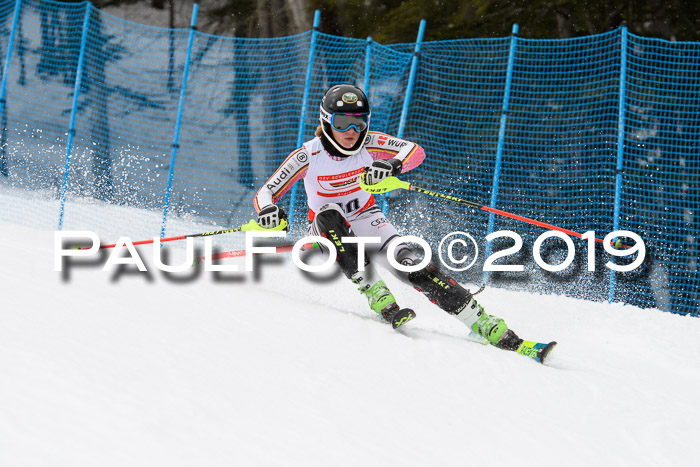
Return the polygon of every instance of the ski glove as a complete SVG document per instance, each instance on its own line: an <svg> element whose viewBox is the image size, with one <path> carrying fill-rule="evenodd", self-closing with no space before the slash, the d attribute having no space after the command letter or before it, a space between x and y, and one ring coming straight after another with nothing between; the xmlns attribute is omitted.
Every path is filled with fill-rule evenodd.
<svg viewBox="0 0 700 467"><path fill-rule="evenodd" d="M376 160L366 169L365 182L368 185L373 185L378 183L390 176L395 176L400 174L402 169L402 163L399 159L382 160Z"/></svg>
<svg viewBox="0 0 700 467"><path fill-rule="evenodd" d="M258 218L257 223L262 227L267 229L277 227L280 223L282 219L287 219L287 216L283 209L278 206L273 204L266 207L260 210L258 214Z"/></svg>

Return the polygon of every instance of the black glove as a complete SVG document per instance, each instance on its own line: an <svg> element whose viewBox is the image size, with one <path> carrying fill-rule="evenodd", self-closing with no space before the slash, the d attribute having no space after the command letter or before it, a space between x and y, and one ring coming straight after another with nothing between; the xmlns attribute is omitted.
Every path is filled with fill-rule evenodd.
<svg viewBox="0 0 700 467"><path fill-rule="evenodd" d="M287 216L283 209L278 206L273 204L266 207L260 210L258 214L258 218L257 223L262 227L267 229L277 227L283 219L286 220Z"/></svg>
<svg viewBox="0 0 700 467"><path fill-rule="evenodd" d="M366 169L365 178L365 184L370 185L377 184L387 177L399 175L401 173L402 163L399 159L390 159L388 160L376 160Z"/></svg>

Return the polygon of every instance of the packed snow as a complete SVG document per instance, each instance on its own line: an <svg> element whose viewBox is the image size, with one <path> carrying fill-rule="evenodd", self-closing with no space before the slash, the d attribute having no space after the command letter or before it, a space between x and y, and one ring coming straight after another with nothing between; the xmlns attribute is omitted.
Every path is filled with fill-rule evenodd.
<svg viewBox="0 0 700 467"><path fill-rule="evenodd" d="M324 273L321 280L308 277L293 265L288 255L260 256L254 273L208 272L199 267L182 273L163 274L153 266L151 245L137 248L149 272L127 266L104 272L105 257L70 260L62 272L55 271L54 233L0 221L0 282L2 290L0 325L0 466L33 466L208 466L562 466L688 466L698 459L700 432L700 320L652 310L488 288L478 297L488 312L502 316L523 338L560 343L544 366L523 356L469 340L464 326L432 305L419 293L384 274L401 305L413 307L419 316L397 332L380 320L343 276ZM167 247L172 265L181 260L186 250L170 242ZM223 262L243 265L239 258Z"/></svg>

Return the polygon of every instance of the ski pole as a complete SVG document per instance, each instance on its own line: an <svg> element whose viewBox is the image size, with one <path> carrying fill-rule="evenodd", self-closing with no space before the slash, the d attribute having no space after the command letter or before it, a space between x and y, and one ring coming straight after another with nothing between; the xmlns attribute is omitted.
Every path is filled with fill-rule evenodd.
<svg viewBox="0 0 700 467"><path fill-rule="evenodd" d="M212 255L211 259L214 260L226 258L239 257L246 256L247 253L245 249L241 250L237 250L219 253ZM271 253L253 253L256 254L276 254L281 253L288 252L292 251L294 245L290 244L291 245L283 245L275 247L275 251ZM318 243L307 243L302 246L301 250L304 251L310 249L318 248ZM200 257L195 260L195 264L203 262L207 257Z"/></svg>
<svg viewBox="0 0 700 467"><path fill-rule="evenodd" d="M484 211L493 213L545 228L562 232L582 239L583 235L577 232L533 219L504 211L486 206L476 202L463 199L446 194L436 192L416 186L408 182L402 181L395 177L388 177L376 184L372 185L368 185L364 183L364 173L359 177L359 182L362 190L371 193L384 193L398 189L403 189L418 192L426 195L444 199L451 201ZM617 248L630 248L619 241L610 244ZM604 240L595 237L594 240L602 244Z"/></svg>
<svg viewBox="0 0 700 467"><path fill-rule="evenodd" d="M160 239L161 243L189 238L211 236L237 232L242 231L274 231L284 230L288 225L287 221L283 219L278 226L270 229L266 229L260 226L256 221L251 219L248 223L239 227L222 230L206 232L176 236ZM154 243L154 239L137 241L132 243L134 246ZM99 246L101 249L112 248L116 247L117 244ZM88 248L79 248L83 250Z"/></svg>

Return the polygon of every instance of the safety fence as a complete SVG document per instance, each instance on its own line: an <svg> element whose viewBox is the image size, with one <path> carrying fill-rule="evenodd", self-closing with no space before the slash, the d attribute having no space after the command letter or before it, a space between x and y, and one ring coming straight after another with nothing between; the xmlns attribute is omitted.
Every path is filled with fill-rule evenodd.
<svg viewBox="0 0 700 467"><path fill-rule="evenodd" d="M624 27L599 35L561 40L535 40L518 37L516 26L511 37L423 42L423 21L415 43L384 46L373 41L332 36L318 32L319 13L313 30L289 38L253 39L213 36L196 31L197 4L190 29L164 29L135 24L96 10L90 3L63 3L35 0L0 0L0 119L0 196L3 202L1 219L47 229L94 230L106 240L126 235L134 238L191 233L179 231L185 224L211 228L237 226L253 217L252 197L287 154L314 135L320 97L331 84L352 83L365 88L372 102L372 129L414 140L426 149L427 161L404 178L424 187L579 232L595 231L598 238L619 229L635 232L646 241L647 260L633 272L615 273L604 265L611 257L597 245L594 272L587 269L586 241L576 240L576 261L563 272L548 272L533 262L533 244L544 229L407 192L382 198L392 220L402 232L417 234L435 243L455 229L472 234L482 252L476 267L456 275L462 280L597 300L610 300L697 316L700 307L698 261L700 182L700 43L667 41L633 35ZM495 272L482 278L483 254L512 246L512 240L484 241L488 232L514 230L524 239L523 248L501 261L525 266L522 272ZM305 235L305 191L299 186L281 202L293 217L293 237ZM554 265L568 255L563 241L547 241L540 254Z"/></svg>

